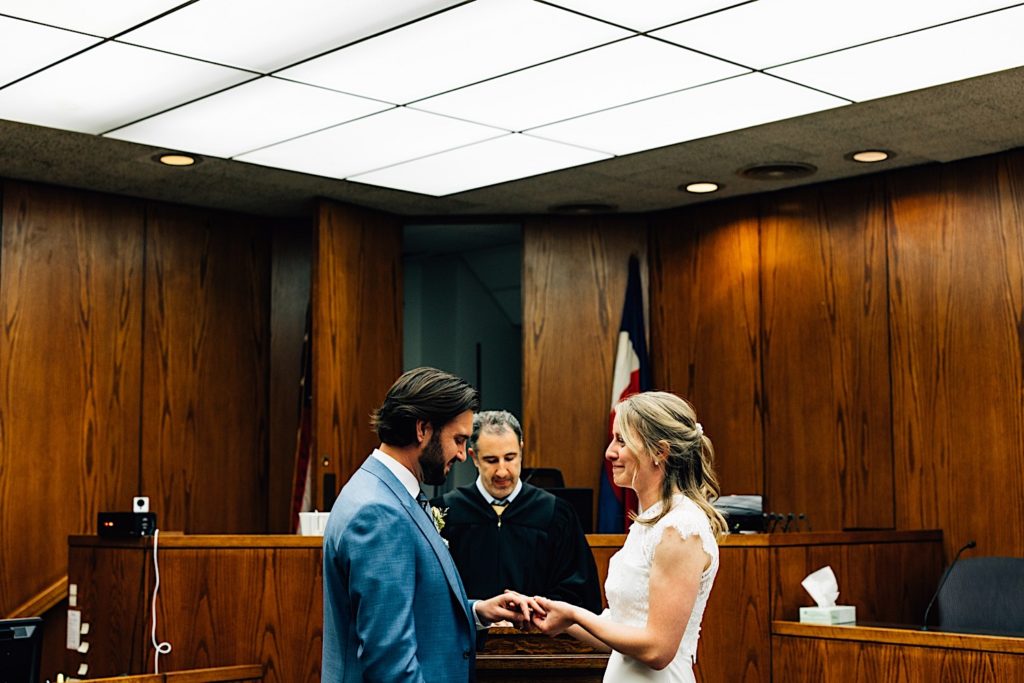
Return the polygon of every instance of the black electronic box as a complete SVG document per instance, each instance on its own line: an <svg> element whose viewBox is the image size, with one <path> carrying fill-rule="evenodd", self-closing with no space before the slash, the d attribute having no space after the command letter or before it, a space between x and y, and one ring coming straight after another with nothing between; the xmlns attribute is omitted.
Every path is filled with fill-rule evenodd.
<svg viewBox="0 0 1024 683"><path fill-rule="evenodd" d="M98 517L98 535L102 537L129 537L152 536L156 527L156 514L152 512L99 512Z"/></svg>

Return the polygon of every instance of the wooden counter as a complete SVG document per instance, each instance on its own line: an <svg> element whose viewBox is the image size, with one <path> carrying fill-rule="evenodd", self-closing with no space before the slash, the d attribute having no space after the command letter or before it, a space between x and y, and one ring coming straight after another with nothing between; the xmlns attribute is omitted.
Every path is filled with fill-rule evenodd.
<svg viewBox="0 0 1024 683"><path fill-rule="evenodd" d="M159 537L161 587L158 608L158 639L172 643L172 652L161 657L161 670L172 671L256 662L264 665L266 683L314 683L319 680L322 642L322 538L281 536L187 536L164 533ZM698 679L708 681L771 682L772 620L797 619L799 606L811 603L800 584L805 575L827 564L836 571L844 604L856 604L860 620L896 623L917 621L944 567L940 531L829 533L825 532L729 536L721 542L721 566L704 621L697 665ZM93 536L69 537L69 583L75 584L83 621L91 624L88 653L67 652L65 670L77 671L79 663L88 662L91 677L152 671L148 607L154 580L152 539L103 539ZM603 665L602 655L549 651L532 654L483 652L478 664L481 681L599 680ZM624 535L597 535L589 537L603 582L609 557L621 546Z"/></svg>
<svg viewBox="0 0 1024 683"><path fill-rule="evenodd" d="M870 681L880 683L997 683L1024 680L1024 638L925 631L909 627L855 626L822 626L776 620L773 624L772 648L774 681L793 683L844 683L848 681Z"/></svg>

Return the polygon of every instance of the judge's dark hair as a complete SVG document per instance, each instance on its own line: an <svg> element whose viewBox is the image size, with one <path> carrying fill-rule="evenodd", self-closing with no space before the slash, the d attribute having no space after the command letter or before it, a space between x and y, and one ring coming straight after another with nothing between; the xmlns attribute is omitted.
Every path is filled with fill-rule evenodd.
<svg viewBox="0 0 1024 683"><path fill-rule="evenodd" d="M398 378L389 390L382 404L371 416L371 424L383 444L401 447L416 444L416 423L421 420L430 423L435 431L439 431L453 419L467 410L478 411L480 404L478 391L464 380L449 373L430 367L421 367L406 372Z"/></svg>
<svg viewBox="0 0 1024 683"><path fill-rule="evenodd" d="M506 430L513 431L520 445L523 445L523 434L521 426L516 417L508 411L501 410L499 411L483 411L474 415L472 434L469 443L469 447L476 451L478 439L481 433L500 434Z"/></svg>

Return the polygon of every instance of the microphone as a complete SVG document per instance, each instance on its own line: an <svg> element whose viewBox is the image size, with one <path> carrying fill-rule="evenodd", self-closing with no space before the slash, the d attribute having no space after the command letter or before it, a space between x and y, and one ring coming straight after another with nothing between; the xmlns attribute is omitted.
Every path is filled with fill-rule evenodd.
<svg viewBox="0 0 1024 683"><path fill-rule="evenodd" d="M920 630L924 631L928 631L928 620L929 614L944 584L951 573L954 566L957 562L963 552L969 549L975 548L976 544L975 540L971 540L959 549L946 571L943 575L936 590L929 603L925 611L922 626Z"/></svg>

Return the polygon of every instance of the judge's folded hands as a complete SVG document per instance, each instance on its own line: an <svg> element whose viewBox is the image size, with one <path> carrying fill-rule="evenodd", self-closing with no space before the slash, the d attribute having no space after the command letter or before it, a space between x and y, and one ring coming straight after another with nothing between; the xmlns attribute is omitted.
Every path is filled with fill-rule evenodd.
<svg viewBox="0 0 1024 683"><path fill-rule="evenodd" d="M481 600L476 603L476 612L481 619L492 623L504 621L512 622L518 628L523 630L528 629L537 615L544 616L544 611L538 603L536 598L528 597L511 590L506 590L501 594L485 600Z"/></svg>
<svg viewBox="0 0 1024 683"><path fill-rule="evenodd" d="M532 620L532 625L539 630L549 636L555 636L561 634L576 623L575 612L577 608L573 605L562 601L550 600L536 595L533 599L539 608L534 613Z"/></svg>

